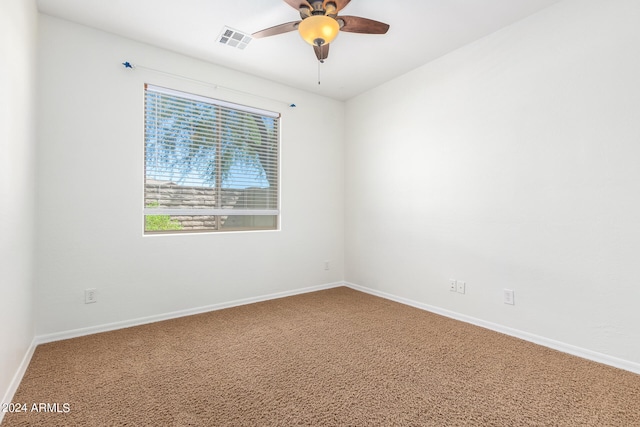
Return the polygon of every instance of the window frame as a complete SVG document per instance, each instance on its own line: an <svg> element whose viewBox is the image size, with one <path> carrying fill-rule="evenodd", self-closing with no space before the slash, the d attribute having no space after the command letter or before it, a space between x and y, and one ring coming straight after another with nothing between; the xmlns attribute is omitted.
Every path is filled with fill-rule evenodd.
<svg viewBox="0 0 640 427"><path fill-rule="evenodd" d="M148 83L144 83L144 96L143 167L143 232L144 236L155 235L172 235L233 232L264 231L280 231L281 209L281 113L210 97ZM213 186L202 186L197 188L215 190L214 203L219 205L214 208L178 208L149 207L148 191L149 179L147 174L148 164L147 152L149 143L147 134L148 122L148 92L165 96L174 97L192 102L211 105L220 110L216 114L222 116L221 121L230 111L244 113L274 120L275 138L266 138L265 143L275 143L275 155L270 155L265 158L270 164L268 173L260 156L256 155L265 175L275 174L275 197L270 197L268 190L265 199L271 204L272 198L275 203L275 207L260 209L255 208L249 209L222 207L218 204L224 203L222 193L226 191L247 194L256 188L247 187L242 189L236 189L224 188L224 180L218 179ZM216 227L203 227L196 229L147 230L147 218L154 216L183 217L215 217ZM250 217L250 222L255 222L256 217L273 217L273 223L268 225L247 225L223 227L229 217L241 218ZM223 137L218 135L215 144L214 152L219 153L223 144ZM214 126L233 126L233 122L220 122ZM265 188L257 188L264 190L273 186L273 181L265 177L269 185ZM167 184L177 184L167 180ZM188 189L194 186L181 186Z"/></svg>

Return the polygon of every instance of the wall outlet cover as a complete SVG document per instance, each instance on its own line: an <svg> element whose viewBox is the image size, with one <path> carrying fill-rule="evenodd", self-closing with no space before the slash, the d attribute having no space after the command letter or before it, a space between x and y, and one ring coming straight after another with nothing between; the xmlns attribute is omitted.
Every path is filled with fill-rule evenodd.
<svg viewBox="0 0 640 427"><path fill-rule="evenodd" d="M85 289L85 304L96 303L97 301L97 289Z"/></svg>
<svg viewBox="0 0 640 427"><path fill-rule="evenodd" d="M503 292L504 298L504 303L506 304L513 305L515 304L514 299L514 291L509 289L504 289L504 294Z"/></svg>

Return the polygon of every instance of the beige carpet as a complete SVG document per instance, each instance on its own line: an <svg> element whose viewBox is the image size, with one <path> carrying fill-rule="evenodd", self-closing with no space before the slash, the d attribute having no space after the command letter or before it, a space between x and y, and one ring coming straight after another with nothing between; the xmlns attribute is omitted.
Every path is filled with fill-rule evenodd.
<svg viewBox="0 0 640 427"><path fill-rule="evenodd" d="M13 402L59 404L59 412L7 413L2 426L370 426L640 426L640 376L547 349L527 342L345 288L317 292L38 346Z"/></svg>

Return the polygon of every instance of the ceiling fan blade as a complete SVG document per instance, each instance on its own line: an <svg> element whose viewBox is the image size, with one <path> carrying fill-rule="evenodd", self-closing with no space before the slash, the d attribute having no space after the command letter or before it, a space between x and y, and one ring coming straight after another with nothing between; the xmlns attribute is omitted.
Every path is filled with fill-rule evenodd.
<svg viewBox="0 0 640 427"><path fill-rule="evenodd" d="M321 46L314 46L314 50L317 57L319 61L323 61L328 58L329 48L329 44L325 44Z"/></svg>
<svg viewBox="0 0 640 427"><path fill-rule="evenodd" d="M336 11L338 12L348 5L350 1L351 0L324 0L323 7L326 8L327 3L335 3L336 5Z"/></svg>
<svg viewBox="0 0 640 427"><path fill-rule="evenodd" d="M305 6L311 9L310 5L307 1L303 0L283 0L293 8L299 11L299 10L301 6Z"/></svg>
<svg viewBox="0 0 640 427"><path fill-rule="evenodd" d="M365 18L354 16L338 16L337 21L343 20L344 24L340 29L341 31L366 34L385 34L389 28L388 24Z"/></svg>
<svg viewBox="0 0 640 427"><path fill-rule="evenodd" d="M298 24L302 21L295 21L291 22L282 24L262 30L252 34L252 38L260 38L272 36L288 32L297 30Z"/></svg>

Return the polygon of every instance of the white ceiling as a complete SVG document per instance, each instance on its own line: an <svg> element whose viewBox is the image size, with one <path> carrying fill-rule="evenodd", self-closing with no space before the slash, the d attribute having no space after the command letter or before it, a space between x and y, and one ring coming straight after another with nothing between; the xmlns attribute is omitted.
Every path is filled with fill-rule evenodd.
<svg viewBox="0 0 640 427"><path fill-rule="evenodd" d="M296 32L253 40L246 49L241 50L216 42L224 25L250 34L265 28L299 19L298 12L281 0L37 0L41 12L185 54L233 69L341 100L352 97L560 1L556 0L407 0L403 2L388 0L353 0L339 14L360 16L388 23L391 27L386 35L366 35L342 32L331 44L329 57L321 67L321 85L317 84L318 62L311 46L307 45Z"/></svg>

